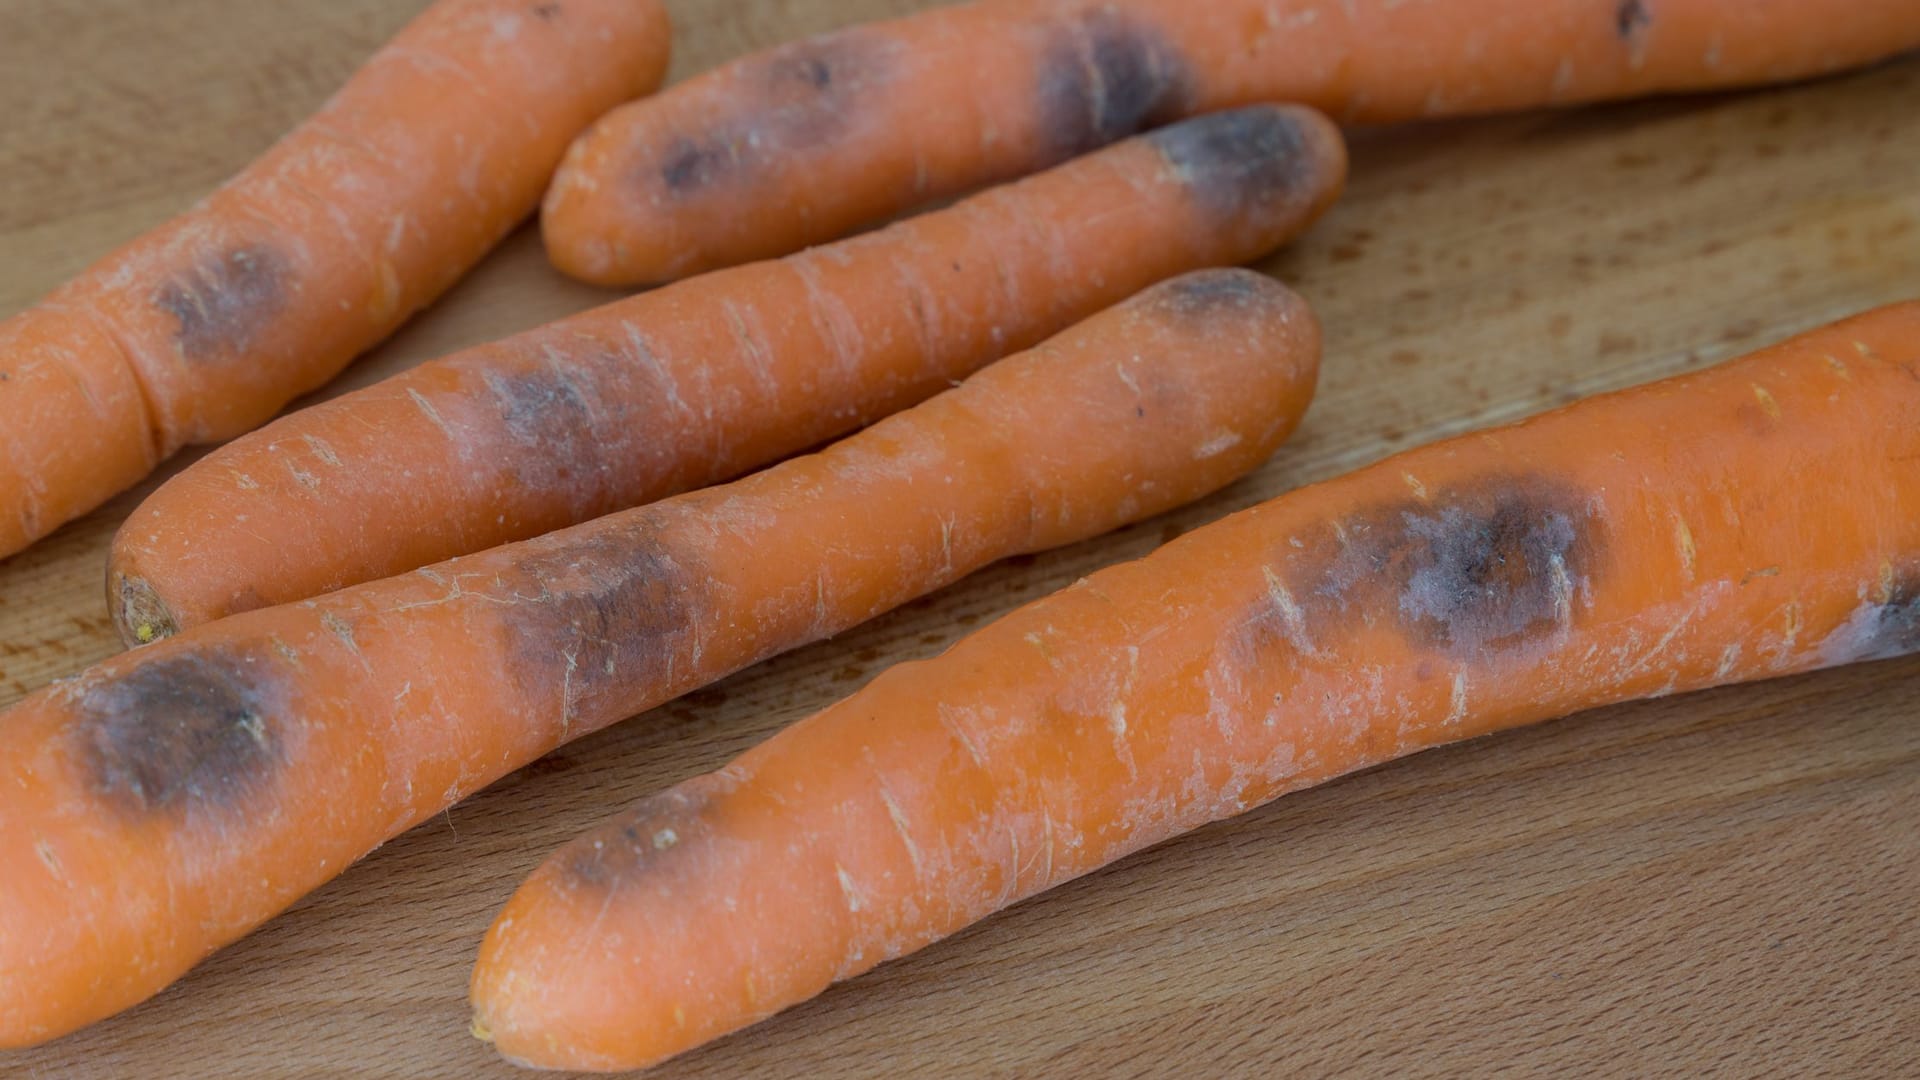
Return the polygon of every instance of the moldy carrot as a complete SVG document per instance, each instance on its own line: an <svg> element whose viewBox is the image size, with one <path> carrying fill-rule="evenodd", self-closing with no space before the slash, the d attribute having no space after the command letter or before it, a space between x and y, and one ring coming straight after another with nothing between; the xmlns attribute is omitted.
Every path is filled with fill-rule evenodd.
<svg viewBox="0 0 1920 1080"><path fill-rule="evenodd" d="M652 89L664 77L670 32L658 0L439 0L375 55L321 109L228 183L178 217L110 254L36 305L0 324L0 556L12 554L141 479L183 446L227 439L262 423L298 395L322 384L449 286L534 207L567 143L580 128L609 107Z"/></svg>
<svg viewBox="0 0 1920 1080"><path fill-rule="evenodd" d="M0 723L0 1047L39 1042L138 1002L399 832L557 746L776 653L838 632L999 558L1078 541L1216 490L1260 463L1299 422L1317 375L1319 332L1304 303L1277 283L1247 271L1212 271L1170 281L825 450L744 479L314 600L235 616L119 656L28 698L0 717Z"/></svg>
<svg viewBox="0 0 1920 1080"><path fill-rule="evenodd" d="M554 854L520 889L488 931L472 981L476 1032L517 1063L570 1070L640 1068L741 1027L1126 854L1335 776L1423 749L1599 705L1920 651L1920 302L1881 309L1703 372L1581 402L1520 424L1440 442L1242 512L1011 613L928 661L898 665L846 700L794 725L721 769L647 798Z"/></svg>

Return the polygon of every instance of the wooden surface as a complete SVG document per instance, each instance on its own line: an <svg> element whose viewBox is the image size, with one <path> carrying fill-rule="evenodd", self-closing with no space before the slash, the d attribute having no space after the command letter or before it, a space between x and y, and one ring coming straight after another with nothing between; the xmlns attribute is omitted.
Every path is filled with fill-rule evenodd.
<svg viewBox="0 0 1920 1080"><path fill-rule="evenodd" d="M1920 1075L1920 657L1599 712L1409 759L1302 794L1133 857L659 1071L660 1076L1132 1075L1518 1073ZM1268 265L1315 301L1329 329L1323 394L1299 439L1256 477L1201 505L1102 541L991 571L836 641L795 653L559 752L386 847L146 1005L37 1051L0 1056L0 1074L38 1076L512 1076L466 1033L465 980L480 934L502 900L547 851L628 799L706 769L857 686L892 660L928 655L994 614L1231 510L1410 445L1710 362L1874 303L1920 293L1920 60L1805 87L1370 133L1358 139L1351 196L1301 247ZM0 0L0 314L17 310L115 244L186 205L305 114L423 0ZM143 492L133 492L0 568L0 704L114 651L99 581L108 537ZM338 384L357 387L426 357L565 314L606 297L557 278L523 230L452 295ZM907 0L681 0L677 76L803 31L922 6Z"/></svg>

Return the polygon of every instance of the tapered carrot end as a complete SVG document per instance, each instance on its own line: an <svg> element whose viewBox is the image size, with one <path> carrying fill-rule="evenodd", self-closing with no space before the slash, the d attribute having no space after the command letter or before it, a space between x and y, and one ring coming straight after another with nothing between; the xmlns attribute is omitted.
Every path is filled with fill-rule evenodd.
<svg viewBox="0 0 1920 1080"><path fill-rule="evenodd" d="M642 1047L654 1040L644 1007L636 1007L635 987L623 985L622 973L594 960L604 949L600 934L609 928L596 916L601 905L616 898L591 896L555 859L540 869L519 889L486 934L470 985L472 1013L469 1032L518 1066L541 1069L604 1071L645 1067L673 1051L648 1053ZM630 963L630 979L643 980L646 974Z"/></svg>
<svg viewBox="0 0 1920 1080"><path fill-rule="evenodd" d="M178 622L164 600L146 579L114 572L109 575L109 606L116 628L123 643L130 648L151 643L179 632Z"/></svg>
<svg viewBox="0 0 1920 1080"><path fill-rule="evenodd" d="M752 856L773 884L766 893L737 888L721 912L704 901L752 846L720 819L726 781L704 777L648 798L558 850L525 881L501 911L483 940L470 985L473 1032L514 1063L536 1068L602 1071L644 1068L755 1022L779 1008L825 989L825 981L795 980L798 967L782 960L795 913L808 908L792 900L799 871L764 853Z"/></svg>

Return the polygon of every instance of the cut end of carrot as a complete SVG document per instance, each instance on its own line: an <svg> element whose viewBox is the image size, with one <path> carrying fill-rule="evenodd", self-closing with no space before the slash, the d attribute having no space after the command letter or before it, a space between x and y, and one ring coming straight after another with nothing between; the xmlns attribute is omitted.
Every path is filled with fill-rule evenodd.
<svg viewBox="0 0 1920 1080"><path fill-rule="evenodd" d="M116 574L110 585L112 614L122 641L130 648L151 643L178 633L178 623L156 590L143 578Z"/></svg>
<svg viewBox="0 0 1920 1080"><path fill-rule="evenodd" d="M484 1043L492 1044L494 1040L492 1030L483 1016L477 1010L471 1017L469 1031L472 1036Z"/></svg>

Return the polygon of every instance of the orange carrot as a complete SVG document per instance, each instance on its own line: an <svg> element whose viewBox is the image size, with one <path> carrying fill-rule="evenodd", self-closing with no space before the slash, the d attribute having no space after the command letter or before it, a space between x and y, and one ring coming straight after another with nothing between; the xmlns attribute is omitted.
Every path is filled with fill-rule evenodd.
<svg viewBox="0 0 1920 1080"><path fill-rule="evenodd" d="M140 1001L392 836L560 744L786 649L830 635L1002 557L1077 541L1211 492L1261 462L1296 425L1317 374L1318 332L1303 303L1279 285L1248 271L1212 271L1158 286L1030 353L998 363L957 388L829 448L740 481L303 603L240 615L118 657L20 703L0 726L0 1047L44 1040Z"/></svg>
<svg viewBox="0 0 1920 1080"><path fill-rule="evenodd" d="M28 310L0 324L0 556L12 554L139 480L184 445L224 440L261 423L296 396L321 384L445 289L535 206L570 137L607 108L654 88L664 75L670 34L659 0L440 0L372 58L321 110L223 187L182 215L114 252Z"/></svg>
<svg viewBox="0 0 1920 1080"><path fill-rule="evenodd" d="M511 899L487 935L471 985L478 1033L519 1064L604 1070L644 1066L755 1021L1037 893L1169 837L1355 769L1429 747L1603 704L1920 650L1920 303L1907 303L1823 329L1710 371L1583 402L1519 425L1441 442L1241 513L1012 613L928 662L898 665L843 702L791 727L724 768L647 799L557 852Z"/></svg>
<svg viewBox="0 0 1920 1080"><path fill-rule="evenodd" d="M1304 109L1268 107L1202 118L887 230L775 263L742 268L622 301L420 367L374 387L288 417L215 453L166 484L127 521L116 538L110 564L110 608L130 645L254 607L285 603L529 536L725 479L832 438L946 388L954 380L1174 273L1252 259L1296 235L1330 204L1344 182L1345 152L1331 122Z"/></svg>
<svg viewBox="0 0 1920 1080"><path fill-rule="evenodd" d="M571 148L543 205L544 238L556 266L584 280L612 284L656 282L799 249L923 203L1034 170L1169 119L1257 102L1296 101L1353 121L1399 121L1780 81L1840 70L1920 46L1920 5L1908 0L1838 0L1834 4L1718 0L985 0L830 33L748 56L600 119Z"/></svg>

